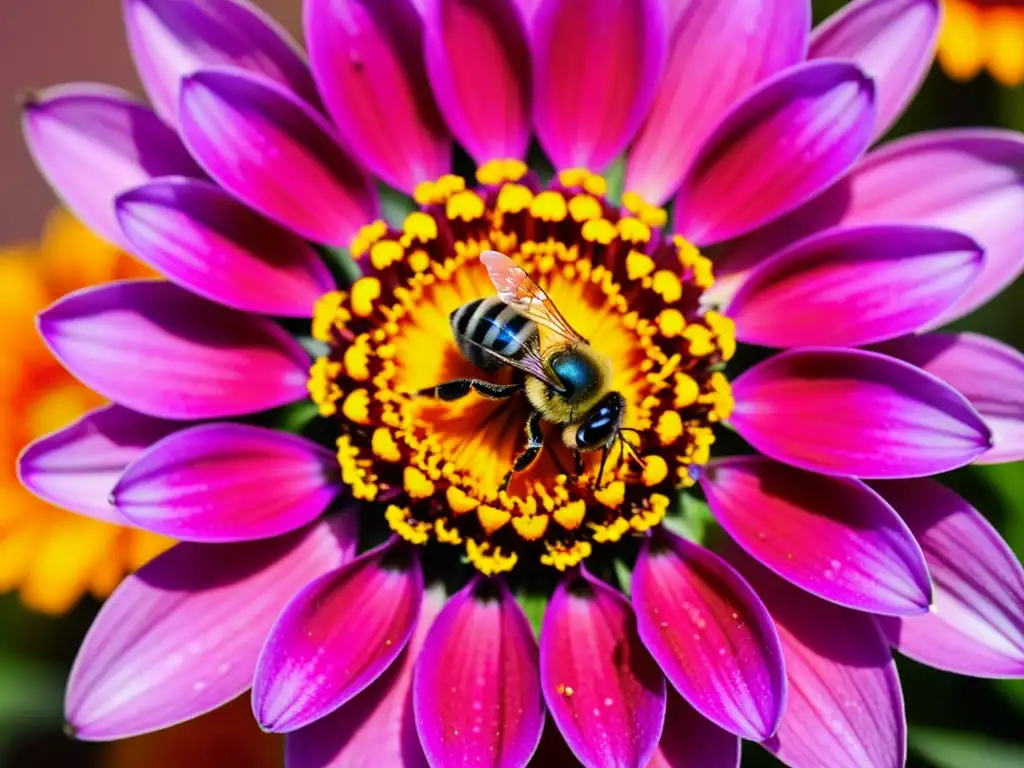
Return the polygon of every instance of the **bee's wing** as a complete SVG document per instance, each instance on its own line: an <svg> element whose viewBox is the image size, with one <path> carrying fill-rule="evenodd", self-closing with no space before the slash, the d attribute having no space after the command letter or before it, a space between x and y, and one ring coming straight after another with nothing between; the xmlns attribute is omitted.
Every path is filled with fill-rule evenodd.
<svg viewBox="0 0 1024 768"><path fill-rule="evenodd" d="M561 391L564 387L555 381L548 372L537 349L532 346L526 348L520 359L513 359L500 354L485 346L468 338L464 340L480 348L504 364L517 369L541 381L555 389Z"/></svg>
<svg viewBox="0 0 1024 768"><path fill-rule="evenodd" d="M513 307L530 320L547 328L573 343L590 344L587 340L575 331L562 315L543 289L534 282L524 270L508 257L496 251L483 251L480 256L497 291L500 299L506 304Z"/></svg>

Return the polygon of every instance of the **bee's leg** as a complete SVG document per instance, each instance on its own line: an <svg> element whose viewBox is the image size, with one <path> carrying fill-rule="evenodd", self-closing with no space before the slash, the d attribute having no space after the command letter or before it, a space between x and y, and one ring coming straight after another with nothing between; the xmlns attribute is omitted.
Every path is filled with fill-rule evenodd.
<svg viewBox="0 0 1024 768"><path fill-rule="evenodd" d="M610 450L610 444L605 444L602 453L599 471L594 487L595 489L599 488L603 475Z"/></svg>
<svg viewBox="0 0 1024 768"><path fill-rule="evenodd" d="M526 469L533 463L542 449L544 437L541 427L541 421L542 417L540 411L532 411L526 425L526 432L528 440L526 448L516 459L512 467L505 475L498 490L503 491L507 489L513 475Z"/></svg>
<svg viewBox="0 0 1024 768"><path fill-rule="evenodd" d="M582 475L584 471L584 463L581 451L575 450L573 452L575 464L575 476L578 477Z"/></svg>
<svg viewBox="0 0 1024 768"><path fill-rule="evenodd" d="M496 384L482 380L463 378L465 379L456 379L421 390L417 394L418 396L434 398L447 402L458 400L466 396L472 391L490 399L506 399L525 388L522 382L505 385Z"/></svg>

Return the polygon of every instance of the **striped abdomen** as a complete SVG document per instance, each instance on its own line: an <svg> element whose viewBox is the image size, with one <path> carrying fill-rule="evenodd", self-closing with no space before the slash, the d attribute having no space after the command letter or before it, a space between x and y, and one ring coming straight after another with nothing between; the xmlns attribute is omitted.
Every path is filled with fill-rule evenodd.
<svg viewBox="0 0 1024 768"><path fill-rule="evenodd" d="M537 326L496 296L473 300L455 310L450 316L450 322L456 343L461 353L467 361L484 370L493 370L503 367L503 363L486 352L490 350L513 360L519 359L530 344L536 343Z"/></svg>

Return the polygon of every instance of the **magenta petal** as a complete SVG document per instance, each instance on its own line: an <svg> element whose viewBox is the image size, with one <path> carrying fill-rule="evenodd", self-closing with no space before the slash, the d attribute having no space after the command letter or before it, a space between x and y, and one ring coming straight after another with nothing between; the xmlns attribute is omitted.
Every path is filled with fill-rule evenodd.
<svg viewBox="0 0 1024 768"><path fill-rule="evenodd" d="M767 606L775 622L782 645L789 685L787 706L777 735L763 745L786 765L802 768L902 768L906 758L906 729L900 681L889 648L871 615L820 601L778 579L748 557L730 548L729 558L750 581Z"/></svg>
<svg viewBox="0 0 1024 768"><path fill-rule="evenodd" d="M936 589L933 610L924 616L905 619L881 618L882 629L900 652L920 662L949 671L984 677L1024 677L1024 571L1011 549L981 514L951 490L932 480L922 479L873 483L876 489L903 517L920 541Z"/></svg>
<svg viewBox="0 0 1024 768"><path fill-rule="evenodd" d="M237 71L202 71L188 77L182 84L179 117L182 135L190 151L217 182L248 205L305 238L332 246L347 247L357 230L377 217L378 206L375 189L360 165L341 149L333 128L321 115L281 86Z"/></svg>
<svg viewBox="0 0 1024 768"><path fill-rule="evenodd" d="M516 0L427 0L426 9L425 58L431 85L445 119L453 134L479 165L496 158L519 158L525 156L530 134L530 111L531 65L525 18Z"/></svg>
<svg viewBox="0 0 1024 768"><path fill-rule="evenodd" d="M541 0L532 17L532 36L534 91L533 117L538 140L557 170L580 167L601 173L623 151L642 122L652 102L666 62L667 44L666 8L661 0Z"/></svg>
<svg viewBox="0 0 1024 768"><path fill-rule="evenodd" d="M671 534L663 533L645 542L635 568L631 588L639 635L674 687L699 713L721 727L744 738L760 741L772 735L778 726L785 702L785 674L778 639L768 613L753 590L730 566L708 550Z"/></svg>
<svg viewBox="0 0 1024 768"><path fill-rule="evenodd" d="M803 60L806 52L811 13L810 0L732 0L728 2L677 2L678 9L669 12L679 20L670 22L669 58L664 77L642 130L630 149L626 172L625 189L641 194L648 201L660 205L672 195L700 144L722 116L760 81Z"/></svg>
<svg viewBox="0 0 1024 768"><path fill-rule="evenodd" d="M23 119L23 130L29 149L42 173L61 199L88 227L113 243L129 248L115 217L114 198L121 192L144 183L157 176L175 174L202 176L201 172L173 132L150 109L139 103L128 93L111 87L92 85L69 85L50 89L34 95L26 104Z"/></svg>
<svg viewBox="0 0 1024 768"><path fill-rule="evenodd" d="M880 351L906 361L938 377L962 393L979 412L993 433L994 446L975 461L981 465L1024 460L1024 355L1009 346L984 336L971 333L944 334L934 333L901 338L882 345Z"/></svg>
<svg viewBox="0 0 1024 768"><path fill-rule="evenodd" d="M396 540L368 552L338 570L327 573L300 591L284 610L272 630L259 659L253 687L253 709L262 728L274 732L292 732L332 712L364 690L386 670L406 646L417 621L423 593L423 578L418 559L401 541Z"/></svg>
<svg viewBox="0 0 1024 768"><path fill-rule="evenodd" d="M656 752L646 768L739 768L741 743L738 737L723 730L701 715L673 690L669 690L664 730Z"/></svg>
<svg viewBox="0 0 1024 768"><path fill-rule="evenodd" d="M289 88L312 105L319 105L319 100L307 66L296 45L268 15L245 0L205 0L199 3L180 0L123 0L125 23L129 43L140 77L157 112L171 124L176 120L180 83L183 78L201 69L232 67L271 79Z"/></svg>
<svg viewBox="0 0 1024 768"><path fill-rule="evenodd" d="M940 0L858 0L849 4L814 30L808 58L827 58L852 60L876 81L878 92L878 112L875 130L876 138L885 133L917 92L932 62L938 38L941 19Z"/></svg>
<svg viewBox="0 0 1024 768"><path fill-rule="evenodd" d="M758 456L744 456L716 460L700 478L713 514L725 530L749 554L787 580L824 599L853 608L882 614L917 615L927 611L931 600L931 587L924 557L909 528L881 497L857 479L828 477L789 467Z"/></svg>
<svg viewBox="0 0 1024 768"><path fill-rule="evenodd" d="M362 693L336 711L299 730L289 734L286 739L286 768L378 768L382 766L401 766L405 768L427 768L428 763L422 749L414 718L412 689L414 668L427 635L444 602L443 590L432 589L425 592L416 628L401 656L373 683Z"/></svg>
<svg viewBox="0 0 1024 768"><path fill-rule="evenodd" d="M528 620L504 582L474 580L450 600L435 622L417 662L414 681L414 711L423 748L432 765L526 766L537 747L544 726L545 708L540 689L537 644Z"/></svg>
<svg viewBox="0 0 1024 768"><path fill-rule="evenodd" d="M38 324L42 336L60 362L87 386L104 396L141 413L169 419L200 419L242 415L286 404L305 397L309 359L303 348L274 323L207 302L167 282L142 280L124 281L87 289L66 296L39 315Z"/></svg>
<svg viewBox="0 0 1024 768"><path fill-rule="evenodd" d="M991 447L992 434L967 400L939 379L908 364L880 354L848 349L808 348L780 353L748 370L732 383L736 406L730 421L742 437L767 456L801 468L830 475L850 475L867 478L897 478L930 475L968 464Z"/></svg>
<svg viewBox="0 0 1024 768"><path fill-rule="evenodd" d="M729 304L728 313L736 322L737 338L748 343L776 347L824 345L859 346L914 332L939 316L964 294L983 269L983 250L973 239L957 232L927 227L899 225L877 225L857 228L828 230L801 241L757 266Z"/></svg>
<svg viewBox="0 0 1024 768"><path fill-rule="evenodd" d="M21 453L18 463L19 478L24 486L41 498L57 506L101 521L122 524L126 523L110 503L109 496L124 469L152 444L181 427L181 423L146 416L112 404L92 411L64 429L34 441Z"/></svg>
<svg viewBox="0 0 1024 768"><path fill-rule="evenodd" d="M540 662L541 687L551 715L574 755L589 768L642 768L651 760L662 732L666 703L665 679L637 633L635 617L625 596L585 573L565 579L556 590L546 610L542 626Z"/></svg>
<svg viewBox="0 0 1024 768"><path fill-rule="evenodd" d="M120 514L140 527L181 540L213 543L267 538L290 532L312 521L323 512L340 491L340 475L335 455L329 450L299 436L257 426L229 423L199 425L176 433L158 442L128 466L113 492L112 500Z"/></svg>
<svg viewBox="0 0 1024 768"><path fill-rule="evenodd" d="M676 204L675 229L697 244L710 244L741 235L784 214L821 192L850 168L868 146L875 117L874 85L854 64L824 60L792 68L766 82L731 110L701 145L681 184Z"/></svg>
<svg viewBox="0 0 1024 768"><path fill-rule="evenodd" d="M335 287L332 276L312 246L299 237L275 225L243 205L215 185L203 181L180 178L164 178L122 194L115 202L120 223L137 256L178 284L199 295L237 309L275 316L310 317L316 300Z"/></svg>
<svg viewBox="0 0 1024 768"><path fill-rule="evenodd" d="M345 140L345 145L378 177L403 192L411 193L419 182L433 180L450 170L450 139L434 103L423 63L423 22L410 0L305 0L304 24L313 74L329 112Z"/></svg>
<svg viewBox="0 0 1024 768"><path fill-rule="evenodd" d="M160 729L202 714L232 699L250 687L260 648L281 608L304 584L350 559L355 549L355 516L350 516L273 540L229 545L179 544L125 580L104 605L85 638L72 669L65 704L66 718L78 738L90 740L116 739Z"/></svg>

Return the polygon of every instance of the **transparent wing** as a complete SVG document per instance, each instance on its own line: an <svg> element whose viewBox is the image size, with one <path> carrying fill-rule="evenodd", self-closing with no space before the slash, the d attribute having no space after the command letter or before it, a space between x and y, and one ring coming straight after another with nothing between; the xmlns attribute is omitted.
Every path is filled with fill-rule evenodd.
<svg viewBox="0 0 1024 768"><path fill-rule="evenodd" d="M590 344L587 340L575 331L562 315L543 289L538 286L521 267L508 257L496 251L483 251L480 256L481 261L485 266L501 300L506 304L513 307L529 319L543 326L574 343Z"/></svg>
<svg viewBox="0 0 1024 768"><path fill-rule="evenodd" d="M563 389L562 385L556 382L547 371L539 352L535 347L527 347L521 359L513 359L500 354L471 339L465 338L464 340L480 348L504 364L517 369L541 381L559 391Z"/></svg>

